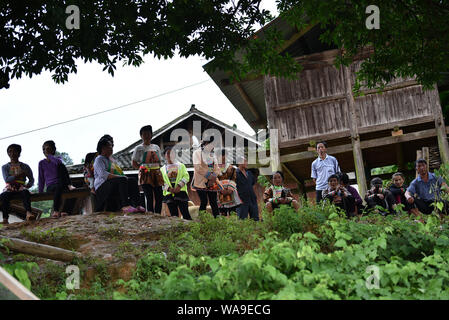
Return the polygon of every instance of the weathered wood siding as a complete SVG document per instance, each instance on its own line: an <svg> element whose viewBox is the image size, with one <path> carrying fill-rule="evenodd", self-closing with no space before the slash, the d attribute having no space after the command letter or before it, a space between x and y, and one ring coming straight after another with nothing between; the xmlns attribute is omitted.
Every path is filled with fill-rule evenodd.
<svg viewBox="0 0 449 320"><path fill-rule="evenodd" d="M322 68L309 70L304 70L301 74L299 79L294 81L289 81L281 78L273 77L265 77L265 87L264 85L267 108L272 108L274 115L272 122L272 126L281 130L281 142L327 133L332 133L349 130L349 125L347 116L348 110L346 101L342 97L345 92L343 73L331 66ZM336 99L325 100L326 96Z"/></svg>
<svg viewBox="0 0 449 320"><path fill-rule="evenodd" d="M388 83L387 87L395 86L395 89L375 94L368 94L364 96L357 97L355 100L359 116L358 128L366 128L372 126L380 125L413 119L418 119L423 117L432 115L432 100L436 93L432 91L424 91L421 85L415 83L413 78L406 78L398 77ZM357 71L358 72L363 61L357 61L350 66L351 74L351 84L354 85ZM370 92L367 87L362 87L362 91Z"/></svg>
<svg viewBox="0 0 449 320"><path fill-rule="evenodd" d="M301 144L320 136L327 135L326 139L332 139L332 136L350 136L350 119L346 96L345 75L341 68L337 70L329 61L329 52L324 52L322 61L317 60L316 53L304 69L299 75L297 80L289 80L277 77L266 76L264 80L265 101L270 128L276 128L280 130L280 144L295 140ZM432 116L432 106L438 96L434 91L423 91L422 87L411 79L396 78L387 85L387 89L382 93L376 93L369 90L363 90L366 94L355 99L358 126L361 131L368 132L372 126L373 131L381 125L397 123L403 121L416 119L416 123L423 122L423 117ZM361 62L359 60L350 66L351 76L351 84L354 84L355 72L359 70Z"/></svg>

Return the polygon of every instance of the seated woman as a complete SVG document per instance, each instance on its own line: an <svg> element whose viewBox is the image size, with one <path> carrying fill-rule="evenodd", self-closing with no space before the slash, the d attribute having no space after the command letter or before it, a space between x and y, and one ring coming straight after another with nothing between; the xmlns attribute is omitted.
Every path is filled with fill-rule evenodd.
<svg viewBox="0 0 449 320"><path fill-rule="evenodd" d="M84 166L83 171L85 185L89 187L89 188L92 194L95 194L94 181L94 167L93 167L95 159L98 155L98 152L91 152L86 154L84 162ZM112 136L106 134L99 139L101 140L103 139L111 141L112 147L114 147L114 142Z"/></svg>
<svg viewBox="0 0 449 320"><path fill-rule="evenodd" d="M404 182L405 182L405 178L403 174L400 172L396 172L398 173L393 174L392 179L393 184L387 189L391 192L395 201L395 204L403 204L404 206L404 210L406 211L410 211L413 207L413 205L409 204L405 196L405 193L408 187Z"/></svg>
<svg viewBox="0 0 449 320"><path fill-rule="evenodd" d="M219 188L218 193L218 204L221 215L225 216L229 216L231 212L236 212L238 207L242 202L238 194L236 180L237 167L231 164L226 162L226 150L222 149L222 162L218 165L221 172L218 178L218 184Z"/></svg>
<svg viewBox="0 0 449 320"><path fill-rule="evenodd" d="M60 158L56 157L55 158L56 148L54 141L50 140L43 143L43 153L46 158L40 161L38 167L39 171L38 182L38 189L40 193L44 192L44 186L47 192L54 193L52 218L57 218L67 216L73 209L76 199L67 199L64 203L63 209L61 212L62 192L75 189L71 184L71 183L67 169Z"/></svg>
<svg viewBox="0 0 449 320"><path fill-rule="evenodd" d="M284 181L284 177L282 171L276 171L272 176L272 185L265 190L263 197L264 201L266 205L267 211L271 213L274 209L279 208L280 205L285 204L289 205L298 210L299 208L299 203L294 199L292 194L290 190L286 189L283 185Z"/></svg>
<svg viewBox="0 0 449 320"><path fill-rule="evenodd" d="M31 207L30 192L27 190L32 187L34 183L33 173L30 167L24 163L18 161L21 153L21 146L16 144L11 144L7 149L7 153L10 159L10 162L2 166L2 172L6 186L0 196L0 200L2 204L1 210L3 214L3 224L8 224L9 216L9 211L10 201L15 197L19 197L23 200L23 205L26 211L26 216L20 218L30 220L35 220L36 216L32 212ZM25 182L28 177L28 183Z"/></svg>
<svg viewBox="0 0 449 320"><path fill-rule="evenodd" d="M328 187L322 192L322 196L323 200L329 200L331 204L333 204L338 207L345 211L348 218L355 216L355 200L351 193L342 185L341 185L337 175L335 174L328 177Z"/></svg>
<svg viewBox="0 0 449 320"><path fill-rule="evenodd" d="M365 198L367 205L368 209L375 209L378 205L386 210L380 214L384 215L389 214L394 214L394 209L395 201L393 196L390 191L382 187L383 185L382 180L377 177L372 179L370 183L371 185L371 189L367 191Z"/></svg>
<svg viewBox="0 0 449 320"><path fill-rule="evenodd" d="M96 197L96 207L95 211L102 211L107 203L114 194L118 194L121 210L124 213L146 212L145 208L142 207L134 208L138 204L139 192L136 179L126 177L120 167L110 158L113 152L112 142L108 139L102 138L97 145L97 151L99 155L95 158L94 165L94 185Z"/></svg>
<svg viewBox="0 0 449 320"><path fill-rule="evenodd" d="M167 160L167 164L160 169L164 181L163 192L164 197L163 202L167 204L171 216L178 216L178 207L184 219L188 220L192 220L188 208L188 204L189 198L187 192L187 184L190 178L186 168L184 164L175 161L175 154L172 150L172 147L167 147L164 152L165 158Z"/></svg>

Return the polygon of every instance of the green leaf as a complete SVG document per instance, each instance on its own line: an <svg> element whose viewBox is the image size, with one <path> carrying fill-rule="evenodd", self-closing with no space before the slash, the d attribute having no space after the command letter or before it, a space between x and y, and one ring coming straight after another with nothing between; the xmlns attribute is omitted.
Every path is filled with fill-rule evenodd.
<svg viewBox="0 0 449 320"><path fill-rule="evenodd" d="M215 259L209 259L208 261L208 265L209 265L212 271L213 272L215 273L218 269L220 266L219 262Z"/></svg>
<svg viewBox="0 0 449 320"><path fill-rule="evenodd" d="M31 289L31 281L29 280L27 272L23 269L15 269L14 274L19 281L29 290Z"/></svg>
<svg viewBox="0 0 449 320"><path fill-rule="evenodd" d="M347 247L347 244L345 240L343 239L339 239L334 245L334 246L339 247Z"/></svg>

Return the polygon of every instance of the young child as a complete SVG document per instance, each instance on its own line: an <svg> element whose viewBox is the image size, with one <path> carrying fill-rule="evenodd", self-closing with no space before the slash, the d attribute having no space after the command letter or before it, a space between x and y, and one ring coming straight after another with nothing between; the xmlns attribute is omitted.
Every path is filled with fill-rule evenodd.
<svg viewBox="0 0 449 320"><path fill-rule="evenodd" d="M221 164L218 165L221 170L221 173L218 177L219 182L218 183L219 187L218 196L218 205L220 213L225 216L229 216L231 212L236 212L237 208L242 202L239 196L237 191L236 178L237 167L233 165L226 162L226 152L223 148L222 153L222 159Z"/></svg>
<svg viewBox="0 0 449 320"><path fill-rule="evenodd" d="M390 191L394 198L395 202L395 204L402 204L404 205L404 209L405 211L409 211L412 209L412 205L409 204L405 196L405 193L408 187L404 182L405 182L405 178L403 174L400 172L396 172L398 173L393 174L392 179L393 184L387 189Z"/></svg>
<svg viewBox="0 0 449 320"><path fill-rule="evenodd" d="M380 214L384 215L388 214L394 214L394 209L395 201L393 196L390 191L382 187L383 184L380 178L377 177L372 179L370 183L371 184L371 188L367 193L365 197L367 204L368 209L376 208L374 207L380 206L388 211Z"/></svg>
<svg viewBox="0 0 449 320"><path fill-rule="evenodd" d="M71 184L70 178L67 169L59 157L55 157L56 149L54 141L50 140L44 143L42 148L45 158L39 162L38 189L40 193L44 192L44 187L46 187L46 191L49 192L54 193L52 218L57 218L67 216L69 211L71 214L74 204L74 199L70 199L66 200L62 211L60 210L62 201L61 197L63 192L66 191L75 189Z"/></svg>
<svg viewBox="0 0 449 320"><path fill-rule="evenodd" d="M91 193L95 194L94 183L94 171L93 164L97 154L96 152L92 152L85 155L84 167L83 171L84 175L84 180L85 184L90 188Z"/></svg>
<svg viewBox="0 0 449 320"><path fill-rule="evenodd" d="M147 202L147 211L161 214L163 196L162 189L164 182L160 169L162 162L161 149L155 144L151 144L152 136L152 125L148 125L140 128L140 133L143 143L135 148L132 158L132 165L135 169L139 169L138 177L138 181L144 192ZM153 207L153 195L154 194L155 203Z"/></svg>
<svg viewBox="0 0 449 320"><path fill-rule="evenodd" d="M164 150L165 158L168 163L160 169L164 181L163 192L164 197L163 201L167 204L171 216L178 216L178 207L184 219L188 220L192 220L188 208L188 204L189 198L187 192L187 184L190 178L186 168L184 164L178 162L174 162L175 158L175 154L172 150L172 147L168 147Z"/></svg>
<svg viewBox="0 0 449 320"><path fill-rule="evenodd" d="M335 174L328 177L328 187L322 192L322 196L323 200L329 200L333 204L345 211L348 218L355 216L355 201L352 195L344 186L340 184L339 177Z"/></svg>
<svg viewBox="0 0 449 320"><path fill-rule="evenodd" d="M32 212L31 207L30 192L27 190L32 187L34 183L33 173L30 167L24 163L18 161L22 150L20 145L16 144L12 144L7 147L7 153L10 159L10 162L2 166L2 171L6 186L0 196L0 200L2 204L1 210L3 214L3 224L8 224L9 216L9 205L13 197L22 197L23 205L26 211L26 216L24 217L27 221L36 219L36 216ZM28 179L28 183L26 183L26 179Z"/></svg>
<svg viewBox="0 0 449 320"><path fill-rule="evenodd" d="M276 171L272 176L271 183L272 181L272 185L264 191L263 197L267 210L270 214L274 209L279 208L280 205L285 204L289 205L298 210L299 208L299 203L294 199L292 194L290 190L283 187L284 179L284 174L280 171Z"/></svg>

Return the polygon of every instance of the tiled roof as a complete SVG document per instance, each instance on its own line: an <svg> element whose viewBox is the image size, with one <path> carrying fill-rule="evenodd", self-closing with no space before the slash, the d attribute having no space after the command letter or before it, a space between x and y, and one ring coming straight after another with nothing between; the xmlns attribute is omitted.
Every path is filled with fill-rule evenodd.
<svg viewBox="0 0 449 320"><path fill-rule="evenodd" d="M178 124L192 116L196 115L221 127L232 132L234 134L254 143L258 144L257 139L218 120L204 113L197 109L192 105L192 106L188 112L180 116L153 132L153 139L157 138L157 137ZM136 146L142 144L141 140L138 140L119 152L117 152L112 156L117 162L120 167L125 171L134 170L132 167L132 154ZM83 172L83 164L77 164L66 167L70 174L78 174ZM194 167L191 163L193 149L190 147L190 157L184 154L180 161L186 165L186 167ZM233 149L234 156L235 158L235 152Z"/></svg>

